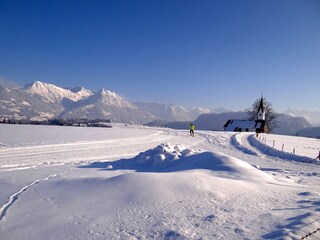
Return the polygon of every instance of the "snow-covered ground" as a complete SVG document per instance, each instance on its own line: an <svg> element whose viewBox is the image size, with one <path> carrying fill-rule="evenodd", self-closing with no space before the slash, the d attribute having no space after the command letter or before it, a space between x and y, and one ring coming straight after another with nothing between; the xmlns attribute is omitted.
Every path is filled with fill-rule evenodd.
<svg viewBox="0 0 320 240"><path fill-rule="evenodd" d="M279 150L290 153L294 153L295 155L306 156L311 158L315 158L319 155L320 147L320 139L311 138L299 137L276 135L261 134L258 138L261 141L267 145L276 149Z"/></svg>
<svg viewBox="0 0 320 240"><path fill-rule="evenodd" d="M99 128L16 125L0 125L0 236L1 240L14 239L188 239L300 239L320 228L320 164L315 158L320 149L319 140L305 138L274 135L262 135L266 141L249 133L210 132L196 131L195 137L190 137L187 131L179 130L150 128L118 124L111 128ZM284 152L272 145L274 139L287 147ZM320 230L316 232L305 239L320 239ZM297 148L295 155L287 149Z"/></svg>

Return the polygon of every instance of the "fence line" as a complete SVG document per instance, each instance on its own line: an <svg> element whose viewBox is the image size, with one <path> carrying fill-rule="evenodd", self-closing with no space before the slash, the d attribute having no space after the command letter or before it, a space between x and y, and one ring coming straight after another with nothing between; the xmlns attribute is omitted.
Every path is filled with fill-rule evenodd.
<svg viewBox="0 0 320 240"><path fill-rule="evenodd" d="M303 237L299 239L301 240L305 239L313 235L319 231L320 231L320 228L318 228L314 231L309 233Z"/></svg>
<svg viewBox="0 0 320 240"><path fill-rule="evenodd" d="M267 143L267 138L262 136L259 136L258 140L263 143ZM285 151L285 143L282 143L281 147L281 151L286 152L288 151ZM272 148L278 149L274 146L276 146L276 140L272 140ZM292 154L296 155L296 147L293 147L292 152ZM290 153L289 151L288 153Z"/></svg>

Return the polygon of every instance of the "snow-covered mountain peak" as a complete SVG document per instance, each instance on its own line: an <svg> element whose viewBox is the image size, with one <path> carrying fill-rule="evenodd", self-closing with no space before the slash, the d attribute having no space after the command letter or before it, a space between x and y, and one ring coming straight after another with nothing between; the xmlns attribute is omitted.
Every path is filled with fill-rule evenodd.
<svg viewBox="0 0 320 240"><path fill-rule="evenodd" d="M106 95L111 95L115 97L119 96L114 92L103 88L100 90L101 94Z"/></svg>
<svg viewBox="0 0 320 240"><path fill-rule="evenodd" d="M35 92L36 90L39 91L42 89L49 88L53 88L54 85L47 83L46 83L39 81L35 81L35 82L28 84L25 86L25 89L29 90L30 89L34 90Z"/></svg>
<svg viewBox="0 0 320 240"><path fill-rule="evenodd" d="M73 101L77 101L88 97L93 94L92 93L91 91L83 88L76 92L74 92L69 89L62 88L48 83L44 83L40 81L35 81L35 82L26 86L25 88L28 93L40 95L45 101L50 103L57 102L61 102L62 99L65 98L69 99Z"/></svg>
<svg viewBox="0 0 320 240"><path fill-rule="evenodd" d="M111 105L116 107L125 108L136 108L135 106L130 103L122 97L116 93L105 89L104 88L97 92L98 100L108 105Z"/></svg>

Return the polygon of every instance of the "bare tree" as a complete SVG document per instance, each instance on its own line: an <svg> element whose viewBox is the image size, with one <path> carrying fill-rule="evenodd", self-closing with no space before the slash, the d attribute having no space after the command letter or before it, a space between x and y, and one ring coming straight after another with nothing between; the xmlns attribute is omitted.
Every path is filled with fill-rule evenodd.
<svg viewBox="0 0 320 240"><path fill-rule="evenodd" d="M272 107L272 104L264 98L263 99L264 110L265 116L265 120L268 128L271 133L277 126L277 116ZM261 98L258 98L250 108L246 109L246 112L248 116L248 120L249 120L253 121L258 119L258 111L260 104Z"/></svg>

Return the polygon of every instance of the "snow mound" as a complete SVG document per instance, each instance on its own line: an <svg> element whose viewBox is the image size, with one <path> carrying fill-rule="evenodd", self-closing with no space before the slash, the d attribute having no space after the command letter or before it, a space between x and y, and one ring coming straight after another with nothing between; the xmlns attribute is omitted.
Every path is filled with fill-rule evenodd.
<svg viewBox="0 0 320 240"><path fill-rule="evenodd" d="M176 145L174 146L168 143L164 144L161 144L156 147L145 152L140 153L139 155L134 158L134 160L137 164L142 165L157 167L168 167L173 165L175 161L192 155L197 152L195 150L186 148L182 145Z"/></svg>
<svg viewBox="0 0 320 240"><path fill-rule="evenodd" d="M219 152L206 152L196 149L191 149L181 145L172 145L168 143L164 144L161 144L154 148L140 153L135 157L131 159L124 159L113 163L112 166L108 165L108 170L123 169L131 169L144 172L172 172L192 170L210 170L210 174L213 174L219 177L248 180L255 180L271 181L272 177L266 173L241 160Z"/></svg>

